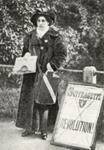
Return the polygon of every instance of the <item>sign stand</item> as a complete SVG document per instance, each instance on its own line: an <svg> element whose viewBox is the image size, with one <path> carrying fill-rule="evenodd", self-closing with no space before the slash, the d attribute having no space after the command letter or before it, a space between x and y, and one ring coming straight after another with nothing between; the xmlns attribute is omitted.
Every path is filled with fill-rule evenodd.
<svg viewBox="0 0 104 150"><path fill-rule="evenodd" d="M53 134L51 141L51 144L60 145L60 146L69 147L76 149L90 150L94 150L95 149L96 141L96 132L97 124L103 100L104 89L101 87L94 84L86 83L69 83L66 92L65 97L62 103L61 104L60 110L59 110L55 126Z"/></svg>

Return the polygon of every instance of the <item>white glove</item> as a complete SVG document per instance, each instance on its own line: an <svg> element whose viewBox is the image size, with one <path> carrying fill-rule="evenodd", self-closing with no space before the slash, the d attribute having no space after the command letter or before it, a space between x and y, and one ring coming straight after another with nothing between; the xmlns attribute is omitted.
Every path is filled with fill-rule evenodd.
<svg viewBox="0 0 104 150"><path fill-rule="evenodd" d="M47 71L45 72L46 76L48 72L54 72L49 62L46 67L47 67Z"/></svg>
<svg viewBox="0 0 104 150"><path fill-rule="evenodd" d="M49 62L47 65L47 71L54 72Z"/></svg>
<svg viewBox="0 0 104 150"><path fill-rule="evenodd" d="M26 52L24 56L24 58L30 57L31 55L31 53L27 52Z"/></svg>

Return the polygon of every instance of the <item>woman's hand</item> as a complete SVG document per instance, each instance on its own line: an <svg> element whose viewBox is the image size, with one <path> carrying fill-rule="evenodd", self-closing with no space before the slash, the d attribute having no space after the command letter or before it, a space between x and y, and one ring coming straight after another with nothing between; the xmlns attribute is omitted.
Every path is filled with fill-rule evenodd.
<svg viewBox="0 0 104 150"><path fill-rule="evenodd" d="M26 54L25 52L24 58L27 58L31 56L31 53L27 52Z"/></svg>
<svg viewBox="0 0 104 150"><path fill-rule="evenodd" d="M53 72L53 70L49 62L47 65L47 71Z"/></svg>
<svg viewBox="0 0 104 150"><path fill-rule="evenodd" d="M46 76L48 72L54 72L54 71L51 66L49 62L46 67L47 67L47 71L45 72Z"/></svg>

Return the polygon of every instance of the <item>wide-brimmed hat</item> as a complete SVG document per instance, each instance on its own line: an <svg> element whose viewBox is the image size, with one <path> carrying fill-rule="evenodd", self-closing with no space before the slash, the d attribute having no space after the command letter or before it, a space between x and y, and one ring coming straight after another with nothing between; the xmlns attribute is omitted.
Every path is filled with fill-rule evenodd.
<svg viewBox="0 0 104 150"><path fill-rule="evenodd" d="M34 14L32 16L30 20L36 27L37 25L37 20L40 16L44 16L47 20L47 17L49 21L49 25L52 25L55 21L55 15L51 10L46 7L42 7L44 8L41 7L40 8L36 8L36 10Z"/></svg>

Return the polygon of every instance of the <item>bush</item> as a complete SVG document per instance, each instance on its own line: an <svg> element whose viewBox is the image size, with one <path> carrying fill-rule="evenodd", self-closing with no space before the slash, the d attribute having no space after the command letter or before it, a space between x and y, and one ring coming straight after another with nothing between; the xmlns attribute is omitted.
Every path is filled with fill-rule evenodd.
<svg viewBox="0 0 104 150"><path fill-rule="evenodd" d="M20 92L20 89L13 89L15 88L11 89L3 88L4 89L0 89L0 116L10 117L14 119L16 118L16 115L18 104Z"/></svg>
<svg viewBox="0 0 104 150"><path fill-rule="evenodd" d="M6 67L8 68L0 68L0 88L4 87L9 88L19 88L21 86L22 76L20 75L12 74L12 68Z"/></svg>

